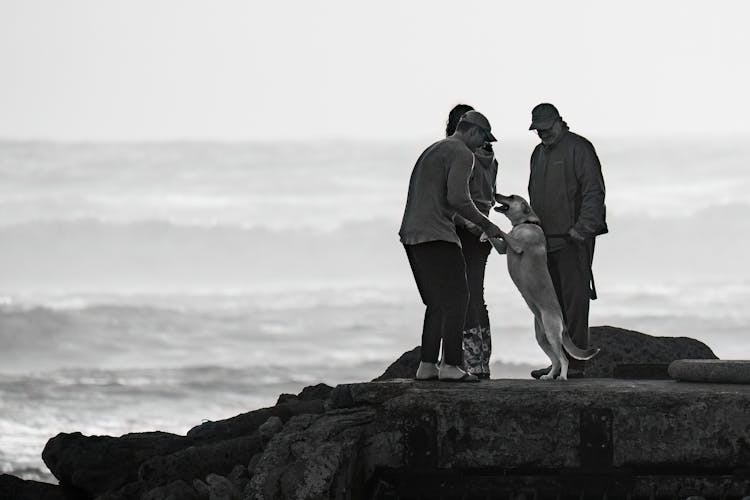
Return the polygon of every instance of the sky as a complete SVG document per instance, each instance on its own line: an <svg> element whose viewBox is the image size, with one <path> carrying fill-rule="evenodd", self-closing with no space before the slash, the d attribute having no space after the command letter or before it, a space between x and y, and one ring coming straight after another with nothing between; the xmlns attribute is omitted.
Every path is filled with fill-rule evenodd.
<svg viewBox="0 0 750 500"><path fill-rule="evenodd" d="M646 136L750 136L750 107L746 93L750 86L748 4L740 1L659 1L602 2L590 1L417 1L291 0L287 1L175 0L0 0L0 138L71 141L208 140L313 140L317 139L408 140L440 136L447 111L457 102L467 102L487 114L498 138L528 137L530 110L537 102L554 102L574 129L595 137Z"/></svg>

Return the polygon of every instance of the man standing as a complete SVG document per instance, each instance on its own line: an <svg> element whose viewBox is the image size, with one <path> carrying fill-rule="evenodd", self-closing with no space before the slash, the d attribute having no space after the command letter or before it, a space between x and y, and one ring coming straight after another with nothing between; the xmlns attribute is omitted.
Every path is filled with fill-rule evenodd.
<svg viewBox="0 0 750 500"><path fill-rule="evenodd" d="M452 135L428 147L417 160L411 175L405 210L399 235L405 249L422 300L426 307L422 334L421 361L415 377L420 380L440 379L449 381L478 382L479 378L462 370L463 358L462 334L469 298L465 264L453 217L457 213L478 226L490 237L501 237L505 234L477 209L471 198L468 184L475 160L473 151L486 141L495 141L488 119L476 111L468 111L460 120L456 130ZM439 369L437 365L441 339L443 343L444 358Z"/></svg>
<svg viewBox="0 0 750 500"><path fill-rule="evenodd" d="M542 141L531 154L531 169L528 189L532 208L540 218L542 227L547 237L547 264L569 333L576 346L585 349L589 346L588 316L590 299L597 299L591 270L595 236L607 233L604 183L600 163L593 145L585 138L570 131L553 104L541 103L532 110L532 123L528 130L535 130ZM585 362L571 359L568 378L584 377ZM550 367L530 372L536 379L549 372Z"/></svg>

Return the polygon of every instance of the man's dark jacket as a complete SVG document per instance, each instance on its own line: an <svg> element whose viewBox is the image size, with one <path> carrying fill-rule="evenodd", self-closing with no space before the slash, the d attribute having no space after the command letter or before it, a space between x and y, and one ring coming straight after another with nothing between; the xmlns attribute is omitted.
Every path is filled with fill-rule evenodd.
<svg viewBox="0 0 750 500"><path fill-rule="evenodd" d="M528 188L531 206L541 220L542 226L546 235L565 235L572 227L585 238L589 239L608 231L606 223L605 190L600 163L593 145L585 138L569 131L565 124L563 133L556 142L548 146L540 144L534 149L531 158L531 171ZM548 236L548 252L555 251L566 246L565 238Z"/></svg>

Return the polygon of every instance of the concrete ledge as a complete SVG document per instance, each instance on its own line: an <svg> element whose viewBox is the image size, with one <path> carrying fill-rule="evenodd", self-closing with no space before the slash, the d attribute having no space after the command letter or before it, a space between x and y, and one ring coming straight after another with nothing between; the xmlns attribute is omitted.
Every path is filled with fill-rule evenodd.
<svg viewBox="0 0 750 500"><path fill-rule="evenodd" d="M700 492L733 491L750 477L743 472L750 463L750 385L728 384L686 384L670 380L623 380L602 378L561 381L511 380L499 379L473 384L416 381L408 379L341 385L333 389L326 414L295 417L272 439L260 459L250 486L251 498L285 498L285 483L290 491L300 491L300 484L309 484L310 495L297 498L485 498L507 486L546 483L563 491L594 484L611 495L616 490L633 498L648 497L660 484L670 482L676 488L689 480L704 484ZM540 493L539 499L562 497L554 493ZM342 491L355 492L350 497L336 495ZM679 491L670 487L669 499Z"/></svg>
<svg viewBox="0 0 750 500"><path fill-rule="evenodd" d="M673 381L598 379L570 380L566 382L526 380L493 380L475 384L456 384L397 379L392 381L339 386L336 391L347 391L349 406L379 406L380 424L407 435L416 429L430 442L431 466L453 468L536 466L546 468L577 467L598 464L616 467L635 466L688 466L739 467L750 463L750 385L684 384ZM391 461L409 464L408 449L405 454ZM420 450L413 449L413 456L419 456ZM402 437L408 448L409 436Z"/></svg>
<svg viewBox="0 0 750 500"><path fill-rule="evenodd" d="M668 370L671 377L676 380L688 382L724 383L741 384L750 384L750 361L744 360L694 360L677 360L671 363Z"/></svg>

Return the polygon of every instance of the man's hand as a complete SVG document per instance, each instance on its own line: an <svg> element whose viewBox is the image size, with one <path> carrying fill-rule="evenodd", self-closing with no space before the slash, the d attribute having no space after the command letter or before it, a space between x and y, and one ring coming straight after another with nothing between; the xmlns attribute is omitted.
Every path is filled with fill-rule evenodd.
<svg viewBox="0 0 750 500"><path fill-rule="evenodd" d="M568 231L567 235L568 235L569 239L575 243L580 244L584 242L585 240L584 236L583 236L573 227L571 227Z"/></svg>

